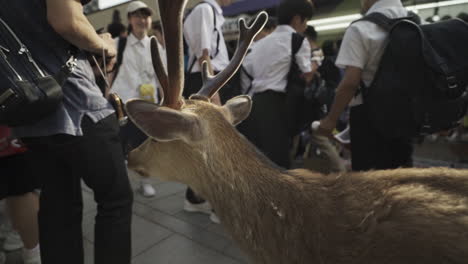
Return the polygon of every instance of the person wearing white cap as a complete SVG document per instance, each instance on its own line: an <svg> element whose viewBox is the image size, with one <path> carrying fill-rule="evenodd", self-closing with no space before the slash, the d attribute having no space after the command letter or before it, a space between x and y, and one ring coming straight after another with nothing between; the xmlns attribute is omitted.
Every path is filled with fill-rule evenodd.
<svg viewBox="0 0 468 264"><path fill-rule="evenodd" d="M112 86L112 92L117 93L121 98L125 102L133 98L137 98L147 100L154 103L158 102L158 83L151 60L150 43L148 32L151 28L153 10L147 6L144 2L138 1L132 1L127 8L127 12L129 24L129 34L127 38L119 38L117 41L118 54L116 74ZM128 152L137 147L147 139L147 136L137 128L132 122L122 128L121 133L125 151ZM156 193L148 178L141 177L140 191L144 197L153 197Z"/></svg>

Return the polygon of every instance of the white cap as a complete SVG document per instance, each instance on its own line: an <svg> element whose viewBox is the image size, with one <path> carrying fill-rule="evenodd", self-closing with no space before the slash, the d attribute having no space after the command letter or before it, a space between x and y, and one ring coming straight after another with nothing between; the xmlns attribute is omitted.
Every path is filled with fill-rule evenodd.
<svg viewBox="0 0 468 264"><path fill-rule="evenodd" d="M147 6L144 2L140 1L132 1L127 7L127 14L129 14L141 9L143 9L147 10L150 14L151 15L153 14L153 10Z"/></svg>

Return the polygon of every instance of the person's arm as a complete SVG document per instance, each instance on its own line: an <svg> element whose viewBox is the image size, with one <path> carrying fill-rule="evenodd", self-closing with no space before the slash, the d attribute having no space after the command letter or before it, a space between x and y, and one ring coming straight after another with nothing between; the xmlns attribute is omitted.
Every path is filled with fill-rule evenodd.
<svg viewBox="0 0 468 264"><path fill-rule="evenodd" d="M352 100L359 88L361 82L362 72L369 59L370 41L367 34L363 32L362 28L358 26L358 23L352 25L347 29L336 62L337 67L345 68L345 72L342 80L336 89L335 100L327 116L322 120L319 128L319 132L325 135L331 136L332 131L333 131L340 116Z"/></svg>
<svg viewBox="0 0 468 264"><path fill-rule="evenodd" d="M56 32L69 42L79 48L90 52L94 54L102 54L102 50L104 50L106 57L115 57L117 52L114 42L109 34L98 35L93 27L83 13L83 7L80 0L47 0L47 18L49 23Z"/></svg>
<svg viewBox="0 0 468 264"><path fill-rule="evenodd" d="M192 11L192 13L189 18L191 24L196 26L191 28L191 36L198 36L192 39L198 39L198 41L191 41L190 44L193 50L195 55L198 59L197 62L200 68L203 69L202 65L205 60L208 66L209 71L212 76L214 73L211 61L210 55L212 43L212 33L213 35L215 25L213 23L214 17L215 15L211 7L207 5L201 5ZM218 93L212 97L212 102L216 104L221 105L221 100Z"/></svg>
<svg viewBox="0 0 468 264"><path fill-rule="evenodd" d="M305 83L310 83L313 79L316 72L316 69L313 68L312 63L310 59L312 54L311 51L311 47L309 41L305 38L301 47L297 53L295 55L296 62L302 72L303 72L302 77L307 82Z"/></svg>
<svg viewBox="0 0 468 264"><path fill-rule="evenodd" d="M206 61L208 66L209 73L212 75L214 75L214 72L212 67L211 60L208 49L204 49L201 56L198 60L198 63L201 70L202 68L203 62Z"/></svg>
<svg viewBox="0 0 468 264"><path fill-rule="evenodd" d="M321 121L320 126L320 132L327 135L330 135L335 127L338 120L340 116L349 104L359 88L360 83L361 81L362 69L352 66L347 66L345 72L345 74L343 79L340 83L336 91L335 99L330 111L326 117Z"/></svg>
<svg viewBox="0 0 468 264"><path fill-rule="evenodd" d="M310 72L304 73L302 76L306 82L307 83L309 83L313 81L315 77L318 72L319 65L315 62L312 62L312 71Z"/></svg>

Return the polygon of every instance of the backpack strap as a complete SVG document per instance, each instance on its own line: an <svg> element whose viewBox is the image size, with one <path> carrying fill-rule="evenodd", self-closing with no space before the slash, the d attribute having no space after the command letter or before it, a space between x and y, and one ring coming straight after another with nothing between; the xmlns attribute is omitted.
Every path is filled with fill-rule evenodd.
<svg viewBox="0 0 468 264"><path fill-rule="evenodd" d="M447 62L434 50L426 37L419 26L417 26L419 33L421 37L422 45L423 55L428 63L435 69L440 70L444 75L446 79L445 81L448 89L453 89L458 87L456 78L448 66ZM376 24L388 32L390 32L395 25L399 22L403 20L408 20L414 22L416 16L410 14L407 16L394 19L389 18L381 13L375 12L369 14L362 18L353 22L354 23L361 21L368 21ZM360 86L365 87L362 81Z"/></svg>
<svg viewBox="0 0 468 264"><path fill-rule="evenodd" d="M117 51L117 61L115 67L115 74L114 74L112 82L115 81L116 78L119 72L119 70L123 62L123 57L127 42L127 37L119 37L119 39Z"/></svg>
<svg viewBox="0 0 468 264"><path fill-rule="evenodd" d="M293 59L295 62L295 55L297 54L301 47L305 38L305 37L297 33L293 33L292 36L292 44L291 42L292 52Z"/></svg>
<svg viewBox="0 0 468 264"><path fill-rule="evenodd" d="M301 48L304 41L305 37L297 33L292 33L291 47L292 49L291 57L291 61L290 72L295 68L293 67L297 67L296 58L295 56Z"/></svg>
<svg viewBox="0 0 468 264"><path fill-rule="evenodd" d="M353 22L353 24L360 21L368 21L373 23L379 26L386 31L390 31L396 21L393 20L384 15L384 14L376 12L374 12L367 15L360 19Z"/></svg>
<svg viewBox="0 0 468 264"><path fill-rule="evenodd" d="M207 4L212 8L213 14L213 23L214 27L213 32L217 33L217 42L215 54L210 56L210 58L213 59L218 55L220 50L219 50L221 38L221 34L217 28L216 26L217 22L216 13L216 8L211 3L204 1L202 1L193 7L186 15L184 19L184 23L186 19L192 12L196 7L202 4ZM197 60L198 59L194 56L193 60L190 64L189 68L187 69L187 73L191 73L192 70Z"/></svg>
<svg viewBox="0 0 468 264"><path fill-rule="evenodd" d="M374 12L367 15L360 19L353 22L353 24L360 21L368 21L373 23L379 26L386 31L389 32L397 22L404 20L408 20L413 21L415 20L415 15L413 15L409 14L409 15L405 17L401 17L393 19L392 19L381 13L377 12Z"/></svg>
<svg viewBox="0 0 468 264"><path fill-rule="evenodd" d="M252 90L253 86L252 83L254 79L252 75L248 73L246 69L242 66L240 68L241 72L245 74L250 81L250 85L249 86L244 94L250 94L248 93Z"/></svg>

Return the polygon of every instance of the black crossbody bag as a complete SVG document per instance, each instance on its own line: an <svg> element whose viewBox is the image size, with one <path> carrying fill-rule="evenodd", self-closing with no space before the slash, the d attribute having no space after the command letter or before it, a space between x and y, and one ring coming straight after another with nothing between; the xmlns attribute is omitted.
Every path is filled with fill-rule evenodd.
<svg viewBox="0 0 468 264"><path fill-rule="evenodd" d="M4 20L0 19L0 32L1 36L0 43L0 125L6 125L10 127L24 126L33 124L54 112L62 101L63 96L62 89L63 84L76 65L74 56L71 56L69 60L62 66L60 71L54 75L50 75L37 64L27 47L17 36L11 28Z"/></svg>

